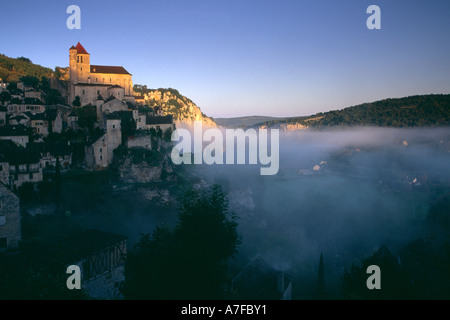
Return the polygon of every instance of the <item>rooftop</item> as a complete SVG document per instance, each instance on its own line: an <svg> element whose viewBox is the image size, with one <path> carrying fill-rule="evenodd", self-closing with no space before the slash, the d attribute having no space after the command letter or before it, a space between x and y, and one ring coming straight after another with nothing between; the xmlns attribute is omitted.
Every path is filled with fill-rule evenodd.
<svg viewBox="0 0 450 320"><path fill-rule="evenodd" d="M106 134L104 131L97 131L92 134L88 142L87 143L88 146L92 146L92 144L93 144Z"/></svg>
<svg viewBox="0 0 450 320"><path fill-rule="evenodd" d="M10 140L0 140L0 156L12 165L27 164L34 164L39 163L40 159L40 154L35 150L27 149L17 145Z"/></svg>
<svg viewBox="0 0 450 320"><path fill-rule="evenodd" d="M155 116L147 115L146 122L146 124L154 125L163 124L172 124L173 122L173 115L159 116Z"/></svg>
<svg viewBox="0 0 450 320"><path fill-rule="evenodd" d="M0 127L0 136L28 136L28 133L25 126L22 125L12 126L7 125L7 126Z"/></svg>
<svg viewBox="0 0 450 320"><path fill-rule="evenodd" d="M76 49L78 54L89 54L81 44L82 43L78 42L75 48ZM71 50L73 48L72 46Z"/></svg>
<svg viewBox="0 0 450 320"><path fill-rule="evenodd" d="M101 73L120 74L126 74L131 75L124 67L120 66L107 66L95 65L91 65L90 68L90 72L93 73Z"/></svg>

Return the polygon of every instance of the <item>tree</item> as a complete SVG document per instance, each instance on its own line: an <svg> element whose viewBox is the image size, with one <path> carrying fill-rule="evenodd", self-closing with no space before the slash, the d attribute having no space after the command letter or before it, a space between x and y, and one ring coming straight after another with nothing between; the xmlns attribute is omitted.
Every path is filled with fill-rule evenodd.
<svg viewBox="0 0 450 320"><path fill-rule="evenodd" d="M172 133L173 132L172 128L167 128L164 132L164 133L163 137L164 141L169 142L171 141Z"/></svg>
<svg viewBox="0 0 450 320"><path fill-rule="evenodd" d="M97 120L96 106L88 105L81 108L79 108L75 110L77 114L78 118L78 125L82 128L86 128L92 133L94 129L94 125Z"/></svg>
<svg viewBox="0 0 450 320"><path fill-rule="evenodd" d="M125 267L125 275L126 279L121 288L124 295L127 299L215 299L225 298L228 280L227 263L228 259L234 255L240 242L240 237L237 231L236 215L228 212L228 201L220 186L216 185L204 192L194 191L189 191L180 199L179 218L176 227L172 230L166 227L159 227L151 234L143 235L138 243L128 255Z"/></svg>
<svg viewBox="0 0 450 320"><path fill-rule="evenodd" d="M411 299L411 284L408 280L407 274L402 269L402 267L394 256L386 246L382 246L378 251L368 258L363 260L360 266L352 265L351 269L345 271L342 280L341 290L344 298L351 299L365 299L363 300L373 299L377 300L384 299ZM370 291L366 285L367 280L371 274L367 274L367 268L372 265L380 266L381 274L381 290L374 289Z"/></svg>
<svg viewBox="0 0 450 320"><path fill-rule="evenodd" d="M47 98L46 96L47 102L47 104L52 105L60 104L64 104L64 99L59 92L55 89L49 89L49 91L47 93Z"/></svg>
<svg viewBox="0 0 450 320"><path fill-rule="evenodd" d="M22 56L20 57L19 57L16 59L24 62L29 63L31 64L32 62L30 59Z"/></svg>
<svg viewBox="0 0 450 320"><path fill-rule="evenodd" d="M2 103L2 104L6 102L11 100L11 96L9 92L7 91L2 91L0 94L0 100Z"/></svg>
<svg viewBox="0 0 450 320"><path fill-rule="evenodd" d="M121 119L122 142L124 145L128 138L128 137L133 135L136 131L136 123L132 116L130 112L124 111L118 112Z"/></svg>
<svg viewBox="0 0 450 320"><path fill-rule="evenodd" d="M323 257L323 253L321 253L319 262L318 275L318 298L320 299L324 299L325 294L324 283L324 268Z"/></svg>
<svg viewBox="0 0 450 320"><path fill-rule="evenodd" d="M23 85L25 85L33 87L33 88L37 88L37 87L39 83L40 82L38 78L34 76L24 76L19 79L25 84Z"/></svg>
<svg viewBox="0 0 450 320"><path fill-rule="evenodd" d="M15 93L17 90L17 83L15 82L10 82L7 87L7 90L12 93Z"/></svg>
<svg viewBox="0 0 450 320"><path fill-rule="evenodd" d="M73 102L72 101L73 106L78 107L82 106L81 105L80 98L79 96L76 96Z"/></svg>

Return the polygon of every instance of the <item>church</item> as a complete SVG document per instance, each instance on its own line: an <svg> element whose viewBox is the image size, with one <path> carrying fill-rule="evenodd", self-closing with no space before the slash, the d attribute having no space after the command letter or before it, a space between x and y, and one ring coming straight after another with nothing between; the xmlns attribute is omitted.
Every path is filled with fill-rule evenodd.
<svg viewBox="0 0 450 320"><path fill-rule="evenodd" d="M122 66L114 66L90 65L90 55L79 42L76 46L72 46L69 50L70 57L69 60L69 73L70 77L69 84L69 104L72 104L77 96L80 98L81 106L91 104L95 106L98 99L105 100L112 97L122 101L126 101L135 102L133 91L132 75Z"/></svg>

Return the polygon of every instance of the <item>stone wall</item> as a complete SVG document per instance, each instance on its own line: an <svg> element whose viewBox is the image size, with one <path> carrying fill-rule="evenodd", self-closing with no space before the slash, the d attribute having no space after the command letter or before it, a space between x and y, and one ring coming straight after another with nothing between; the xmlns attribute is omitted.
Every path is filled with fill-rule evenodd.
<svg viewBox="0 0 450 320"><path fill-rule="evenodd" d="M143 149L151 150L151 138L150 134L135 134L137 135L128 138L127 143L127 147L130 148L145 148Z"/></svg>
<svg viewBox="0 0 450 320"><path fill-rule="evenodd" d="M20 206L20 202L18 197L4 186L0 184L0 239L5 238L7 239L7 248L17 248L20 240L21 240L21 227Z"/></svg>

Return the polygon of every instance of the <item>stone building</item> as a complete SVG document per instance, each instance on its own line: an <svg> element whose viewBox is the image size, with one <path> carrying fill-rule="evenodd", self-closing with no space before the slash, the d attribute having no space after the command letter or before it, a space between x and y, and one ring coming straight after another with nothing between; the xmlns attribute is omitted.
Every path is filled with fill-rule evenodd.
<svg viewBox="0 0 450 320"><path fill-rule="evenodd" d="M21 125L17 125L19 126L6 126L0 127L0 140L9 140L15 143L24 147L26 147L29 141L29 138L28 133L25 127Z"/></svg>
<svg viewBox="0 0 450 320"><path fill-rule="evenodd" d="M35 150L27 149L17 145L11 141L0 141L0 163L7 163L8 172L0 173L0 177L5 180L1 181L12 189L16 189L26 182L36 183L42 181L43 181L43 174L40 162L41 161L39 152ZM2 171L4 170L2 165Z"/></svg>
<svg viewBox="0 0 450 320"><path fill-rule="evenodd" d="M91 170L97 170L107 168L108 164L107 153L107 143L106 132L102 132L92 135L90 139L87 143L85 147L85 159L87 168Z"/></svg>
<svg viewBox="0 0 450 320"><path fill-rule="evenodd" d="M46 108L46 106L39 100L35 98L26 98L22 101L17 101L20 99L15 99L11 100L11 102L7 107L7 114L10 115L16 115L21 113L30 111L34 113L40 113L45 112Z"/></svg>
<svg viewBox="0 0 450 320"><path fill-rule="evenodd" d="M0 183L0 250L3 250L13 248L17 248L20 240L21 240L21 227L20 206L20 202L18 197L13 193L7 189L4 185Z"/></svg>
<svg viewBox="0 0 450 320"><path fill-rule="evenodd" d="M164 132L168 129L175 130L175 125L173 121L173 115L159 116L146 115L146 122L144 126L142 127L146 130L154 129L157 130L161 130Z"/></svg>
<svg viewBox="0 0 450 320"><path fill-rule="evenodd" d="M121 118L115 113L105 115L104 122L104 127L106 131L100 131L92 136L85 148L85 156L87 168L91 170L106 169L110 163L111 164L113 160L114 150L122 144L121 123Z"/></svg>
<svg viewBox="0 0 450 320"><path fill-rule="evenodd" d="M78 130L78 122L79 118L75 111L72 111L72 112L68 114L66 122L67 122L68 129L69 128L75 130L75 131Z"/></svg>
<svg viewBox="0 0 450 320"><path fill-rule="evenodd" d="M6 118L7 108L3 106L0 106L0 126L2 126L6 125Z"/></svg>
<svg viewBox="0 0 450 320"><path fill-rule="evenodd" d="M112 66L90 65L90 55L79 42L76 46L72 46L69 50L70 57L69 64L69 69L70 77L68 90L69 92L69 103L72 104L76 97L80 97L81 106L90 104L96 106L96 101L99 96L107 99L111 96L115 96L118 100L126 100L131 102L135 102L133 91L132 75L126 69L121 66Z"/></svg>
<svg viewBox="0 0 450 320"><path fill-rule="evenodd" d="M121 122L121 118L116 114L113 113L105 116L105 124L107 144L107 154L108 164L112 163L113 157L113 151L122 144Z"/></svg>
<svg viewBox="0 0 450 320"><path fill-rule="evenodd" d="M104 122L104 116L119 111L127 111L128 109L127 103L119 99L114 96L111 96L105 101L99 98L96 102L97 122L103 126Z"/></svg>

